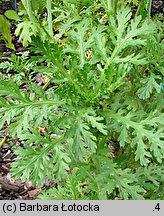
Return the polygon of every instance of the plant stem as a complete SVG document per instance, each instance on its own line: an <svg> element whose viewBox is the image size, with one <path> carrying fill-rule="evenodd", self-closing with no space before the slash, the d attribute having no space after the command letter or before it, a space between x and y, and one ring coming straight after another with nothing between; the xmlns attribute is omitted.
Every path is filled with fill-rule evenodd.
<svg viewBox="0 0 164 216"><path fill-rule="evenodd" d="M147 15L148 20L150 23L150 18L152 5L152 0L148 0L147 4L148 2Z"/></svg>
<svg viewBox="0 0 164 216"><path fill-rule="evenodd" d="M30 20L30 21L35 23L35 17L33 16L31 4L30 0L22 0L22 3L24 7L25 8Z"/></svg>
<svg viewBox="0 0 164 216"><path fill-rule="evenodd" d="M1 149L7 140L7 136L5 136L0 143L0 147Z"/></svg>
<svg viewBox="0 0 164 216"><path fill-rule="evenodd" d="M47 0L47 5L48 19L47 17L48 23L49 34L53 39L53 33L52 20L52 13L51 4L51 0Z"/></svg>
<svg viewBox="0 0 164 216"><path fill-rule="evenodd" d="M114 10L114 16L116 16L118 4L118 0L114 0L114 6L113 4Z"/></svg>
<svg viewBox="0 0 164 216"><path fill-rule="evenodd" d="M50 84L51 83L49 78L48 80L44 85L42 88L44 92Z"/></svg>

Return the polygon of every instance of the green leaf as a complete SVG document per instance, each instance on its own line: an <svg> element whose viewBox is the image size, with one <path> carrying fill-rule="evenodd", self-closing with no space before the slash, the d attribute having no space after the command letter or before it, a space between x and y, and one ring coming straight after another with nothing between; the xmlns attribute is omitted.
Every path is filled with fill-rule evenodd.
<svg viewBox="0 0 164 216"><path fill-rule="evenodd" d="M133 174L132 173L130 169L125 169L123 170L119 168L117 164L113 163L110 159L104 157L104 156L97 155L93 157L94 163L94 167L96 170L97 175L93 178L96 180L94 180L97 184L98 188L99 198L107 199L107 196L111 194L117 188L120 192L119 199L129 199L129 197L130 197L135 200L139 200L144 199L142 195L141 195L144 191L144 189L140 187L141 186L136 184L135 175ZM102 196L101 198L102 194L104 194L103 197Z"/></svg>
<svg viewBox="0 0 164 216"><path fill-rule="evenodd" d="M106 28L100 25L96 28L96 27L92 29L92 32L94 39L95 44L93 46L94 53L92 55L90 62L92 64L94 64L98 62L102 61L103 64L105 64L107 60L108 56L107 49L106 51L106 46L107 38L105 32Z"/></svg>
<svg viewBox="0 0 164 216"><path fill-rule="evenodd" d="M41 100L37 100L35 96L35 92L31 92L29 95L27 91L21 91L17 85L10 80L11 81L5 81L1 80L0 91L0 107L1 105L0 112L1 119L0 126L2 127L6 120L9 125L11 120L17 120L11 124L11 126L13 125L12 131L13 135L15 134L20 135L29 128L30 128L30 122L35 121L35 126L38 127L42 122L44 118L48 118L47 114L58 107L60 103L63 104L63 102L55 101L53 97L53 99L49 99L45 97L43 97L43 91L37 92L38 96L43 98ZM7 96L11 98L9 101L5 100L1 97L6 96Z"/></svg>
<svg viewBox="0 0 164 216"><path fill-rule="evenodd" d="M12 43L12 36L10 30L11 25L9 21L2 15L0 15L0 32L2 33L3 37L6 42L6 46L9 48L14 50L15 48L13 44Z"/></svg>
<svg viewBox="0 0 164 216"><path fill-rule="evenodd" d="M126 125L123 124L120 128L121 133L120 134L118 138L118 139L120 146L121 147L125 147L126 143L130 142L129 141L129 139L127 138L129 138L127 130Z"/></svg>
<svg viewBox="0 0 164 216"><path fill-rule="evenodd" d="M143 140L144 135L140 132L138 132L136 137L134 138L133 139L131 144L133 148L135 144L136 146L137 144L137 149L135 153L136 154L135 158L136 162L138 160L140 160L140 164L143 165L147 165L149 163L149 159L148 161L147 157L150 158L151 158L151 154L147 151L148 149L148 148L145 144Z"/></svg>
<svg viewBox="0 0 164 216"><path fill-rule="evenodd" d="M150 98L151 93L152 94L154 88L157 92L158 93L162 92L161 91L161 87L156 81L154 78L155 77L148 77L146 78L140 80L142 81L140 81L144 86L138 90L138 94L139 98L144 99Z"/></svg>
<svg viewBox="0 0 164 216"><path fill-rule="evenodd" d="M83 67L86 61L86 59L85 54L88 49L91 48L92 45L94 41L92 34L91 37L88 31L90 28L90 24L91 26L90 20L84 20L75 25L75 26L73 30L69 31L68 35L69 37L69 41L66 46L65 53L71 53L76 54L79 56L80 60L80 67ZM71 45L73 44L74 46Z"/></svg>
<svg viewBox="0 0 164 216"><path fill-rule="evenodd" d="M40 12L38 13L42 13L42 12L46 6L46 0L42 0L38 1L34 0L31 0L31 2L32 8L35 12L36 10Z"/></svg>
<svg viewBox="0 0 164 216"><path fill-rule="evenodd" d="M20 19L17 13L13 10L9 10L5 11L4 15L9 19L18 21Z"/></svg>
<svg viewBox="0 0 164 216"><path fill-rule="evenodd" d="M73 127L71 128L73 136L73 141L71 147L71 151L72 151L75 158L75 159L83 162L88 157L93 153L97 152L96 151L97 146L96 145L96 138L90 131L88 126L81 118L77 118L77 119L75 122Z"/></svg>
<svg viewBox="0 0 164 216"><path fill-rule="evenodd" d="M126 143L131 145L131 147L137 146L135 153L135 161L140 160L141 165L147 166L153 154L156 159L159 163L162 163L162 159L164 158L164 139L163 141L164 136L163 129L164 123L164 118L163 114L159 114L155 112L150 114L146 117L145 118L145 113L139 112L128 112L124 110L124 111L120 109L119 112L115 113L112 111L107 111L103 113L103 115L108 122L109 126L107 127L112 129L112 128L120 134L118 139L121 141L121 146L125 146ZM141 120L140 121L136 121L136 116L140 116ZM114 119L113 123L111 122L110 118ZM125 136L122 140L122 138L125 133ZM133 140L130 142L131 138ZM127 112L127 114L124 113ZM123 127L123 132L122 130Z"/></svg>
<svg viewBox="0 0 164 216"><path fill-rule="evenodd" d="M56 188L52 188L46 191L42 191L39 196L40 199L63 200L88 200L89 198L89 197L86 192L86 195L85 192L85 183L82 183L81 179L82 178L78 176L78 169L74 168L73 170L67 177L63 183L63 185L62 186L60 182L58 182L58 186L56 190Z"/></svg>
<svg viewBox="0 0 164 216"><path fill-rule="evenodd" d="M112 43L113 43L115 47L112 54L108 59L108 61L107 66L111 64L113 62L123 62L127 60L132 63L136 63L141 64L139 63L146 64L145 60L139 59L141 55L136 55L132 50L132 53L125 57L124 56L118 58L119 55L122 55L121 52L123 53L123 51L125 48L137 46L138 47L145 45L146 45L146 40L145 38L141 36L145 36L154 32L155 26L151 24L146 21L141 24L141 16L137 16L136 15L134 19L131 19L131 14L132 16L131 9L127 7L122 10L118 10L117 15L117 21L115 20L114 19L112 15L109 16L109 21L111 25L112 29L111 35Z"/></svg>
<svg viewBox="0 0 164 216"><path fill-rule="evenodd" d="M19 159L16 160L12 165L12 175L17 178L21 178L22 182L28 179L32 179L33 183L39 185L43 185L46 177L50 179L56 178L61 179L65 178L67 174L66 170L70 170L68 165L71 161L61 144L62 138L53 141L46 139L43 140L41 136L40 144L44 144L44 148L39 148L35 146L30 147L26 145L24 149L20 148L16 149L16 154L19 155ZM48 154L50 151L53 157L49 157ZM38 142L39 140L39 136L37 136Z"/></svg>
<svg viewBox="0 0 164 216"><path fill-rule="evenodd" d="M15 31L16 36L20 35L19 38L21 40L23 40L23 46L26 46L24 47L28 46L29 43L31 43L31 36L36 36L38 31L37 25L34 23L30 21L26 20L24 22L20 23L17 25L17 29Z"/></svg>
<svg viewBox="0 0 164 216"><path fill-rule="evenodd" d="M99 116L96 116L96 115L95 111L90 109L91 110L89 110L84 114L84 118L88 121L87 122L91 123L91 124L93 128L97 128L102 134L107 135L107 133L106 126L102 123L99 122L103 120L103 118Z"/></svg>

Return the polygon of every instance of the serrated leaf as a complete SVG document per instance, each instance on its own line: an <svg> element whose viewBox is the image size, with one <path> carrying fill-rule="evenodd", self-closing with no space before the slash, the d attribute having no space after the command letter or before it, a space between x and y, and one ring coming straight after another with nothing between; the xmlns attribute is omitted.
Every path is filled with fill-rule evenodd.
<svg viewBox="0 0 164 216"><path fill-rule="evenodd" d="M74 125L74 130L73 128L71 129L75 132L72 134L74 134L72 146L72 151L74 155L74 157L80 161L84 161L90 154L95 153L97 147L96 144L96 137L89 131L89 127L87 125L82 119L78 119L78 121L76 121Z"/></svg>
<svg viewBox="0 0 164 216"><path fill-rule="evenodd" d="M45 146L44 148L39 148L34 146L30 147L26 145L24 149L20 148L16 151L16 154L18 154L20 158L16 160L14 164L12 164L12 175L16 177L16 178L20 178L21 176L22 181L24 181L28 179L32 179L33 183L39 185L43 185L47 176L50 179L54 178L55 175L56 177L57 178L62 179L67 176L66 175L66 171L70 169L69 168L68 164L70 163L70 159L66 153L65 154L64 149L61 145L61 141L62 139L57 140L56 139L54 143L50 141L45 139L44 141L42 140ZM48 155L48 154L51 150L53 157L51 159Z"/></svg>
<svg viewBox="0 0 164 216"><path fill-rule="evenodd" d="M140 36L150 34L154 31L155 27L154 25L147 22L143 22L141 26L139 25L141 22L141 16L137 16L133 19L131 19L131 9L126 7L124 9L117 12L117 22L115 21L114 20L112 16L109 17L109 21L111 25L113 30L111 36L113 38L112 41L114 43L115 47L112 54L108 59L108 61L107 65L109 65L114 61L121 61L121 58L118 59L118 57L124 49L131 46L131 47L138 46L142 46L146 44L146 39L145 39ZM124 61L128 60L129 62L134 63L134 64L138 62L140 65L140 63L145 64L145 60L139 59L139 55L137 56L136 54L132 53L122 59Z"/></svg>
<svg viewBox="0 0 164 216"><path fill-rule="evenodd" d="M29 127L30 129L30 122L34 120L35 118L35 126L37 127L42 123L43 119L47 119L47 112L48 112L52 109L57 109L57 106L61 103L59 102L55 103L55 100L48 100L46 97L42 100L37 100L37 99L34 92L31 92L31 94L28 94L28 92L19 90L19 88L14 82L10 81L3 81L2 79L0 87L0 105L1 126L2 127L6 120L9 125L11 120L16 120L9 126L13 129L11 130L13 134L21 135L23 130L26 131ZM10 100L3 100L1 97L4 96L10 97ZM42 90L41 93L37 92L38 97L40 93L42 96Z"/></svg>
<svg viewBox="0 0 164 216"><path fill-rule="evenodd" d="M23 40L23 46L26 46L24 47L28 46L28 45L31 41L31 36L36 36L38 31L36 24L31 22L27 20L23 21L25 22L20 23L17 25L17 29L15 31L16 36L20 35L19 38L21 40Z"/></svg>
<svg viewBox="0 0 164 216"><path fill-rule="evenodd" d="M121 131L120 135L119 135L118 139L120 146L120 147L124 147L126 144L126 142L127 144L129 140L128 139L129 136L128 135L127 128L126 130L126 125L122 125L120 129Z"/></svg>
<svg viewBox="0 0 164 216"><path fill-rule="evenodd" d="M124 126L124 130L128 131L123 133L129 134L130 128L133 128L133 131L131 131L132 140L131 143L129 143L128 138L123 139L123 141L121 141L121 145L125 145L125 141L133 146L131 147L138 146L136 147L135 156L135 160L140 160L141 165L147 166L153 154L158 162L162 164L162 160L164 157L164 143L163 139L164 137L163 133L163 129L159 129L164 127L163 126L164 119L162 114L158 116L155 112L151 115L145 118L145 114L141 112L134 114L136 113L129 114L132 112L130 112L126 115L120 111L121 112L115 113L111 111L106 112L103 116L107 118L105 119L112 118L116 120L110 125L111 129L113 127L116 132L117 130L121 137L123 132L121 130ZM137 122L132 119L139 115L144 115L143 119L138 122ZM120 136L119 139L120 141Z"/></svg>
<svg viewBox="0 0 164 216"><path fill-rule="evenodd" d="M102 134L107 135L107 133L106 126L102 123L99 122L103 120L103 118L99 116L96 116L96 112L95 114L94 110L88 110L84 116L85 119L90 123L91 123L91 124L93 128L97 128Z"/></svg>
<svg viewBox="0 0 164 216"><path fill-rule="evenodd" d="M143 191L145 190L139 186L141 185L136 185L135 180L135 175L131 173L131 169L120 169L117 164L114 163L110 160L104 157L104 156L97 155L95 156L94 157L94 164L96 171L97 175L95 176L95 180L97 184L99 189L98 191L100 197L103 193L104 198L107 199L107 195L111 194L113 190L117 188L120 192L120 199L129 199L130 196L133 200L137 200L144 199L142 195Z"/></svg>
<svg viewBox="0 0 164 216"><path fill-rule="evenodd" d="M155 77L149 77L147 78L141 79L141 83L145 85L144 86L138 90L138 94L139 98L144 99L145 99L149 98L153 91L154 88L157 92L158 93L160 93L161 89L161 87L156 81L154 78Z"/></svg>
<svg viewBox="0 0 164 216"><path fill-rule="evenodd" d="M149 163L149 159L148 161L147 157L150 158L151 158L151 154L147 151L148 148L143 141L142 136L144 136L139 133L136 134L138 135L134 138L133 139L131 145L133 146L137 145L137 149L135 153L136 154L135 158L136 162L138 160L140 160L140 164L143 165L147 165Z"/></svg>
<svg viewBox="0 0 164 216"><path fill-rule="evenodd" d="M90 61L91 64L94 64L100 61L100 60L105 64L107 60L108 56L106 48L106 42L107 40L105 32L106 29L102 26L99 25L97 28L93 28L92 32L93 34L95 44L93 46L95 50Z"/></svg>
<svg viewBox="0 0 164 216"><path fill-rule="evenodd" d="M69 32L68 37L69 35L70 44L68 41L66 46L65 50L64 48L65 53L73 53L78 55L80 59L80 66L83 67L86 61L85 54L86 51L90 48L91 48L92 44L93 44L94 40L93 36L88 33L89 27L91 25L90 20L84 20L75 25L75 28ZM72 46L72 44L73 42L74 46Z"/></svg>

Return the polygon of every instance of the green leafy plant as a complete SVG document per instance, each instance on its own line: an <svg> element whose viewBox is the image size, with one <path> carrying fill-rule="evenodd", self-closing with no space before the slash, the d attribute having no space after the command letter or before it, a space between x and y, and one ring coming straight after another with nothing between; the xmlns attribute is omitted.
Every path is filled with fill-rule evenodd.
<svg viewBox="0 0 164 216"><path fill-rule="evenodd" d="M12 43L12 37L10 31L11 24L10 23L5 17L6 16L0 15L0 31L2 34L1 41L2 39L6 41L6 44L9 48L14 49L14 45Z"/></svg>
<svg viewBox="0 0 164 216"><path fill-rule="evenodd" d="M28 0L22 0L21 2L23 6L25 13L24 12L25 15L23 19L23 22L19 23L15 32L16 36L20 35L19 36L19 40L23 40L23 44L24 46L28 46L29 43L31 43L31 37L34 36L38 35L42 36L42 40L44 41L46 37L48 37L50 41L53 37L52 20L51 5L51 1L48 0L46 1L43 0L38 2L38 1L33 0L32 2ZM40 22L40 14L37 13L41 12L46 7L47 9L48 14L47 19L47 21L45 18L43 22ZM27 20L27 15L30 18L28 19ZM33 10L35 11L33 14Z"/></svg>
<svg viewBox="0 0 164 216"><path fill-rule="evenodd" d="M38 20L33 12L28 13L30 23L32 18L33 25L38 27L36 33L32 33L27 41L31 43L31 48L35 53L40 54L45 66L40 69L45 72L50 81L51 85L45 90L31 82L29 84L29 91L19 89L19 85L10 80L2 80L0 87L0 128L6 123L9 125L9 136L18 138L24 142L23 148L18 146L13 147L18 157L12 164L12 175L23 180L31 179L33 183L40 185L44 184L45 178L54 179L57 183L57 187L41 193L40 198L53 199L156 199L163 199L162 193L153 193L162 189L164 176L163 162L164 156L164 119L162 99L163 95L159 84L156 80L156 75L148 74L145 78L145 72L151 64L151 59L147 52L150 46L150 35L157 35L156 25L139 16L132 17L131 8L116 8L117 14L113 13L115 9L109 7L108 1L95 2L86 9L87 1L62 1L62 5L57 4L59 16L66 10L65 18L61 20L58 35L52 40L53 7L49 6L49 24L45 28ZM103 16L101 12L94 12L95 5L99 3L105 12L107 22L102 21ZM18 30L25 31L25 22L18 25ZM48 36L44 38L37 33L44 31ZM153 40L153 48L156 46L156 40ZM25 35L21 35L22 39L27 39ZM41 133L39 127L45 128ZM152 52L157 52L155 47Z"/></svg>
<svg viewBox="0 0 164 216"><path fill-rule="evenodd" d="M10 61L5 61L0 63L0 69L3 69L5 72L5 74L1 73L1 79L8 80L10 80L12 76L13 81L17 83L19 85L23 84L24 82L27 83L30 77L30 73L35 65L34 61L30 61L32 60L27 58L29 58L29 52L27 51L20 56L14 55L16 54L11 54ZM11 73L12 70L15 74Z"/></svg>
<svg viewBox="0 0 164 216"><path fill-rule="evenodd" d="M2 33L2 37L1 35L0 40L4 40L6 42L6 46L11 49L15 50L14 44L12 42L12 36L10 31L11 27L11 22L8 20L19 20L19 16L17 14L14 10L6 10L4 14L5 15L1 15L0 13L0 33Z"/></svg>

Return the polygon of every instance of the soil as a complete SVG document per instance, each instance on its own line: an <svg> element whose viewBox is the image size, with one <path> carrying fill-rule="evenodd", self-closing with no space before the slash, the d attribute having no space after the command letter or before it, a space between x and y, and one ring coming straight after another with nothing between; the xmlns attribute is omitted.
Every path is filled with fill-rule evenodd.
<svg viewBox="0 0 164 216"><path fill-rule="evenodd" d="M49 187L54 187L55 185L54 181L49 181L45 179L45 183L42 187L38 187L32 184L30 180L25 181L27 182L22 182L13 178L11 178L10 172L11 164L17 157L13 152L11 148L10 143L14 143L18 142L22 147L22 143L18 140L17 139L13 140L10 140L10 138L6 138L5 143L0 149L0 200L13 200L17 199L21 200L32 199L36 199L38 195L41 190L51 188ZM15 46L16 50L14 51L7 48L6 47L4 41L0 41L0 53L1 51L3 57L0 60L0 62L7 60L11 59L10 58L11 53L13 52L17 55L19 55L23 52L27 50L27 48L22 47L22 42L14 35L15 27L16 27L14 23L12 23L12 27L11 31L13 36L13 43ZM152 16L156 14L157 13L163 13L164 11L164 2L159 0L154 0L153 3L152 12ZM12 1L11 1L4 3L0 3L0 14L3 14L6 10L13 9L13 5ZM7 133L7 125L6 125L0 133L0 142L2 141L3 137L5 137Z"/></svg>

